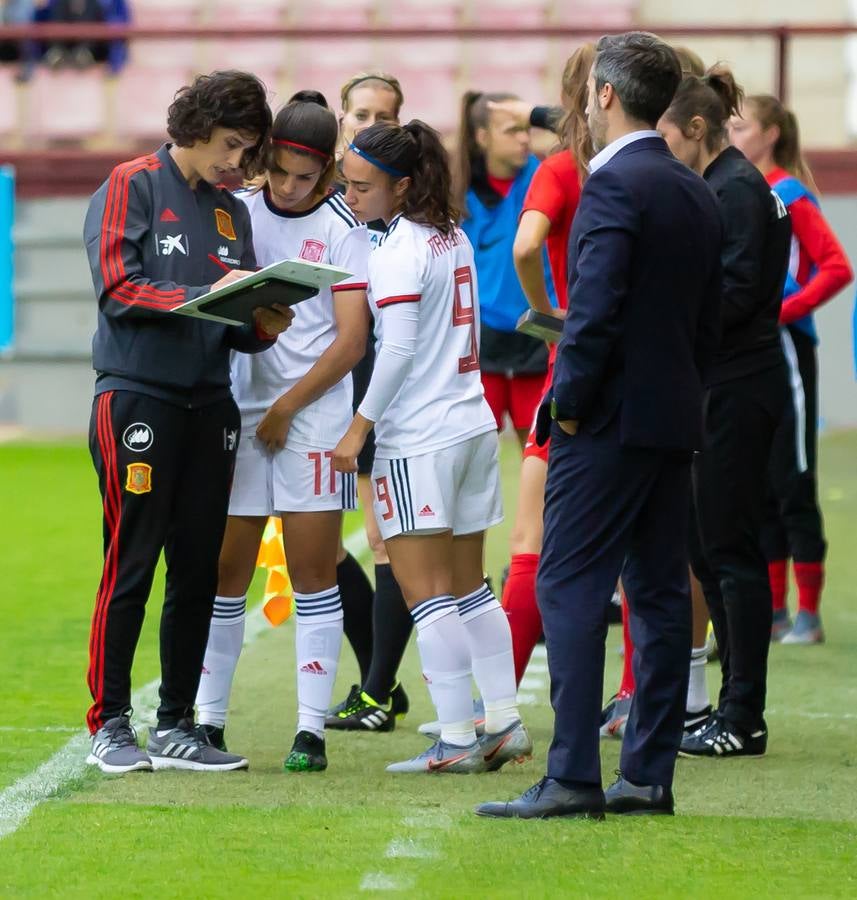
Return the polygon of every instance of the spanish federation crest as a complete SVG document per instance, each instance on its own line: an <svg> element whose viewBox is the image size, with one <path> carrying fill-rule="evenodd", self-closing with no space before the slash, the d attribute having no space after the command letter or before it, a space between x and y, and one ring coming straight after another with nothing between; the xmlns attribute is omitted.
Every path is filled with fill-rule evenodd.
<svg viewBox="0 0 857 900"><path fill-rule="evenodd" d="M127 475L125 488L129 492L135 494L142 494L151 492L152 488L152 478L151 480L152 467L145 463L132 463L127 466Z"/></svg>

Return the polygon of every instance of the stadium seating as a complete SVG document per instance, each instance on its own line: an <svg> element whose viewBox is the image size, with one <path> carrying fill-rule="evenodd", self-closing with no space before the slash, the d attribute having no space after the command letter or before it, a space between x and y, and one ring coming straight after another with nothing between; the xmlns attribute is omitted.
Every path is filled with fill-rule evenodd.
<svg viewBox="0 0 857 900"><path fill-rule="evenodd" d="M294 58L291 67L291 90L310 88L322 91L332 108L339 110L339 97L342 84L359 72L378 68L378 57L384 57L377 53L371 41L364 39L352 39L342 40L331 39L300 42L294 45Z"/></svg>
<svg viewBox="0 0 857 900"><path fill-rule="evenodd" d="M471 24L486 27L492 26L499 27L533 27L548 24L551 5L550 0L501 0L471 0L469 18ZM566 5L572 5L578 0L566 0Z"/></svg>
<svg viewBox="0 0 857 900"><path fill-rule="evenodd" d="M405 121L419 117L441 132L450 132L456 128L458 119L458 84L460 68L461 44L458 40L446 38L432 40L406 40L391 42L384 48L384 68L396 75L402 85L405 101L402 116Z"/></svg>
<svg viewBox="0 0 857 900"><path fill-rule="evenodd" d="M393 0L383 14L383 20L386 25L399 27L455 28L462 20L464 4L463 0L438 0L432 3L427 3L422 0Z"/></svg>
<svg viewBox="0 0 857 900"><path fill-rule="evenodd" d="M165 131L166 112L178 87L189 83L191 72L186 68L176 66L169 68L154 69L129 65L119 74L114 95L113 114L116 137L122 144L147 142L164 139Z"/></svg>
<svg viewBox="0 0 857 900"><path fill-rule="evenodd" d="M244 25L257 27L280 26L287 24L287 15L288 3L283 0L242 0L238 3L228 0L216 0L203 5L207 7L205 18L206 24L213 26L222 25L231 29Z"/></svg>
<svg viewBox="0 0 857 900"><path fill-rule="evenodd" d="M307 2L292 3L291 17L292 23L303 26L318 28L335 27L359 30L372 24L375 7L375 0L307 0Z"/></svg>
<svg viewBox="0 0 857 900"><path fill-rule="evenodd" d="M108 123L105 84L105 80L97 67L84 71L53 71L45 69L37 69L28 85L23 122L23 130L26 140L41 144L54 140L81 140L99 135L106 129Z"/></svg>
<svg viewBox="0 0 857 900"><path fill-rule="evenodd" d="M207 5L201 0L146 0L142 2L132 3L132 17L134 24L144 26L186 26L199 24L201 10Z"/></svg>
<svg viewBox="0 0 857 900"><path fill-rule="evenodd" d="M547 40L537 39L513 41L480 39L468 41L468 48L465 54L466 63L465 88L484 91L512 92L531 102L544 102L546 96L553 98L557 95L557 85L546 85L550 45Z"/></svg>
<svg viewBox="0 0 857 900"><path fill-rule="evenodd" d="M14 66L2 66L0 70L0 138L4 138L15 133L18 127L18 117L17 96Z"/></svg>
<svg viewBox="0 0 857 900"><path fill-rule="evenodd" d="M577 26L597 26L606 32L624 30L632 27L634 23L634 15L638 4L637 0L574 0L574 2L556 2L551 15L551 22L558 25Z"/></svg>
<svg viewBox="0 0 857 900"><path fill-rule="evenodd" d="M597 25L607 30L630 26L639 0L325 0L146 0L132 3L133 22L145 26L225 26L235 33L235 38L176 39L136 39L130 42L128 66L114 79L101 67L83 73L67 70L55 73L38 70L32 83L18 87L13 80L17 67L0 67L0 141L8 145L31 139L43 143L74 140L105 147L112 141L143 142L163 133L164 112L176 90L195 73L233 67L253 71L267 84L275 110L298 88L320 89L335 108L342 83L359 71L380 68L394 73L402 83L406 99L404 116L423 118L446 134L455 130L462 89L513 91L531 101L557 102L561 66L578 42L565 39L471 39L454 36L459 26L499 26ZM276 28L291 25L310 28L347 28L346 37L302 40L242 36L242 27ZM393 40L363 37L360 30L375 26L450 29L449 38Z"/></svg>

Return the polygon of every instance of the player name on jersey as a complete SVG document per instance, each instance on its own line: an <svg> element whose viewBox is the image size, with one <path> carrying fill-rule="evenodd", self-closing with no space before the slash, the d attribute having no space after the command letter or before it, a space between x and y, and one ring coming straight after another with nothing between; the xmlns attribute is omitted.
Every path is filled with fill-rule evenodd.
<svg viewBox="0 0 857 900"><path fill-rule="evenodd" d="M465 242L466 238L461 229L457 228L449 235L444 235L439 232L432 233L427 242L432 252L433 258L436 258L447 252L453 248L459 246Z"/></svg>

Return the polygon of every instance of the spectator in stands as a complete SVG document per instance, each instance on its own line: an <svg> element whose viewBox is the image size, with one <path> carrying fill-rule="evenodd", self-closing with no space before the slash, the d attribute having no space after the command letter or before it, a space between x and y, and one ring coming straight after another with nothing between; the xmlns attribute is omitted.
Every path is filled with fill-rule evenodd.
<svg viewBox="0 0 857 900"><path fill-rule="evenodd" d="M127 45L125 41L83 41L79 42L56 42L49 47L44 58L45 63L53 68L69 65L79 68L86 68L96 63L107 63L113 75L120 70L127 58ZM84 24L89 23L106 23L123 24L131 20L127 0L48 0L45 20L54 23Z"/></svg>
<svg viewBox="0 0 857 900"><path fill-rule="evenodd" d="M55 42L48 49L44 57L45 64L52 68L70 65L79 68L85 68L96 63L96 52L103 58L107 55L103 43L98 44L90 41L81 42ZM103 10L99 0L50 0L48 21L52 23L84 24L89 23L101 23L104 18Z"/></svg>
<svg viewBox="0 0 857 900"><path fill-rule="evenodd" d="M819 611L826 547L816 479L818 399L817 336L812 312L839 292L853 279L853 272L841 246L819 208L814 181L801 153L797 118L773 96L757 95L746 98L741 115L730 120L730 141L757 166L791 214L793 232L792 252L780 316L781 337L789 368L795 415L784 418L775 440L770 471L772 494L761 543L768 560L774 615L771 638L786 643L809 644L822 642L824 638ZM786 601L789 557L793 562L799 608L794 624L790 622Z"/></svg>
<svg viewBox="0 0 857 900"><path fill-rule="evenodd" d="M4 0L0 6L0 22L4 25L23 25L32 24L46 14L49 0ZM31 77L41 52L40 43L29 39L19 42L5 42L0 45L0 62L8 62L21 61L21 68L17 77L19 81L27 81Z"/></svg>
<svg viewBox="0 0 857 900"><path fill-rule="evenodd" d="M474 247L482 313L480 363L486 398L494 414L498 429L503 427L504 415L508 413L523 447L542 393L548 358L545 343L515 331L517 320L529 306L515 272L512 249L523 202L539 161L530 151L529 127L509 113L489 110L489 103L519 98L510 93L482 93L470 91L464 95L458 152L456 204L465 211L462 227ZM542 262L547 296L552 306L556 306L556 293L545 253Z"/></svg>

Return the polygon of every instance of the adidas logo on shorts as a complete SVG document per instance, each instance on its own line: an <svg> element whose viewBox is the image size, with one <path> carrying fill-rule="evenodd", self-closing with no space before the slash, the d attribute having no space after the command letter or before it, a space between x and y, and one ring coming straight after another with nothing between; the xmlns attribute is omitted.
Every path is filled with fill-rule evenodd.
<svg viewBox="0 0 857 900"><path fill-rule="evenodd" d="M321 675L326 675L327 671L323 667L318 661L314 661L301 666L299 671L305 673Z"/></svg>
<svg viewBox="0 0 857 900"><path fill-rule="evenodd" d="M433 517L435 514L431 508L427 503L419 512L419 517Z"/></svg>

